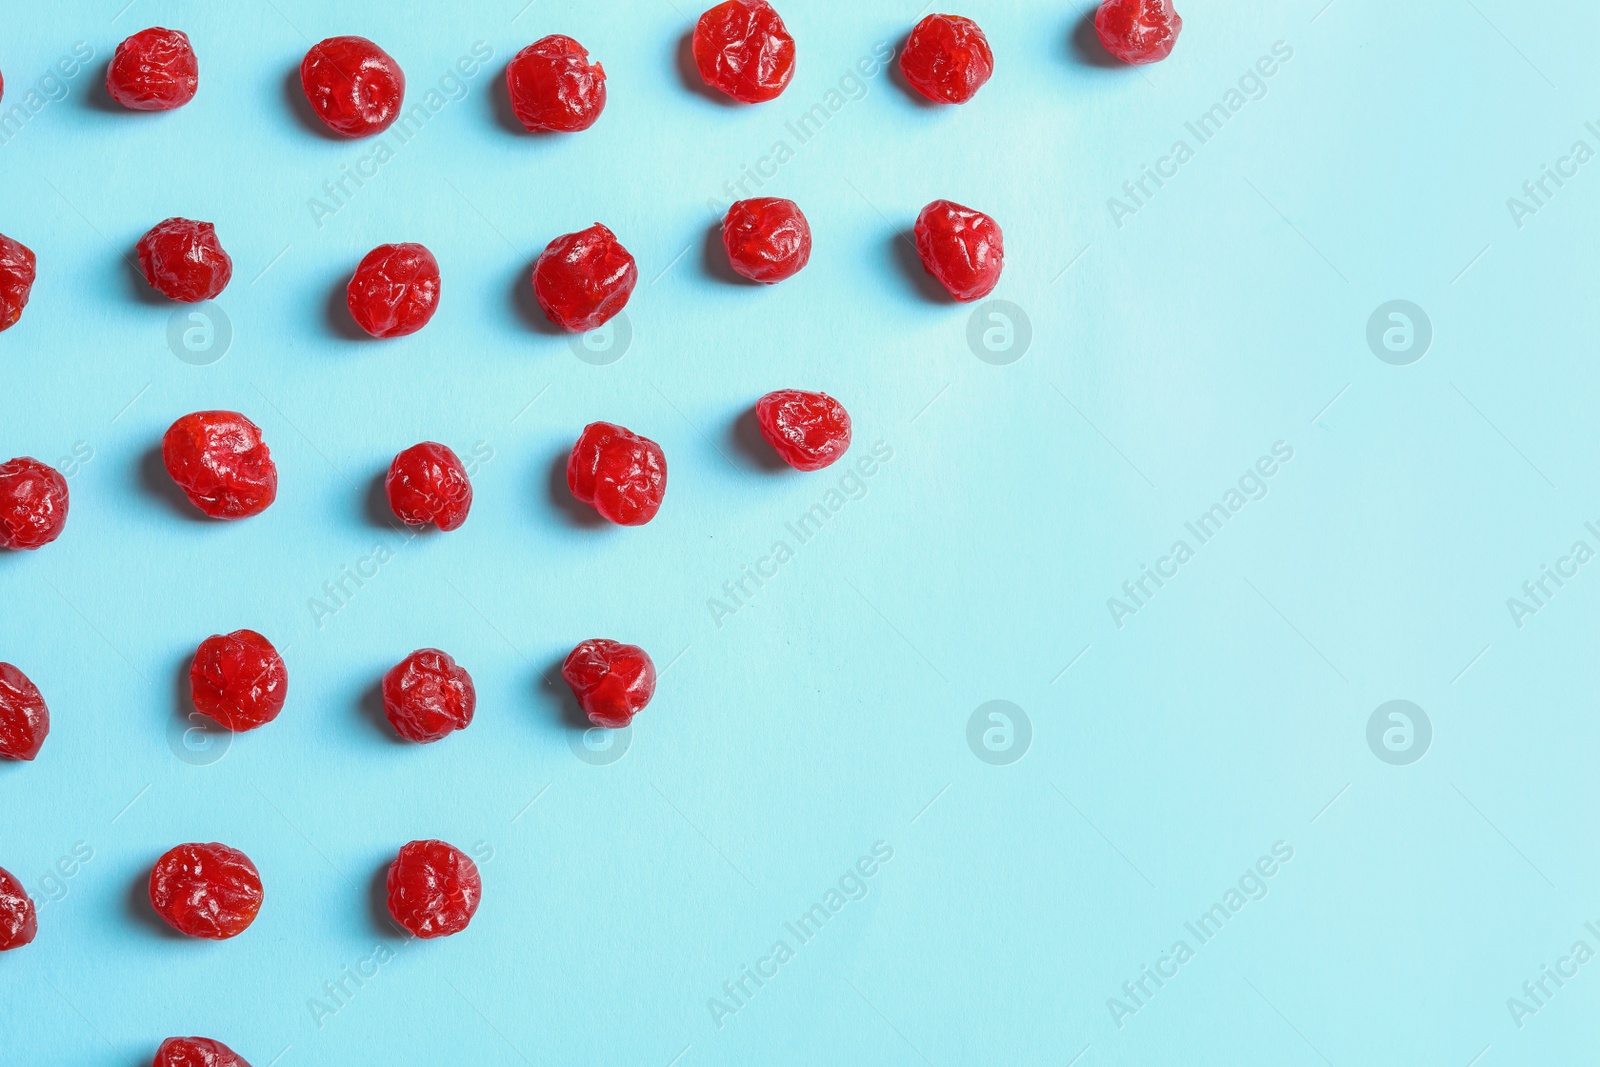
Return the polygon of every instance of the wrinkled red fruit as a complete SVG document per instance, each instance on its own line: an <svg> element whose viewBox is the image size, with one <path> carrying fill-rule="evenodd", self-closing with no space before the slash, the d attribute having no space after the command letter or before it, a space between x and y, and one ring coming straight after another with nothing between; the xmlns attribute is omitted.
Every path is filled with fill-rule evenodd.
<svg viewBox="0 0 1600 1067"><path fill-rule="evenodd" d="M10 328L18 321L29 299L36 276L36 258L33 252L20 242L0 234L0 331Z"/></svg>
<svg viewBox="0 0 1600 1067"><path fill-rule="evenodd" d="M477 867L467 855L447 843L436 840L411 841L402 847L387 876L388 905L391 916L405 929L418 938L429 939L458 933L467 927L478 907L481 897L481 880Z"/></svg>
<svg viewBox="0 0 1600 1067"><path fill-rule="evenodd" d="M195 708L231 731L241 732L254 729L274 720L282 710L287 696L287 671L284 661L268 639L254 631L242 629L229 634L211 636L201 643L191 664L190 679Z"/></svg>
<svg viewBox="0 0 1600 1067"><path fill-rule="evenodd" d="M1102 44L1117 59L1130 64L1146 64L1164 59L1172 52L1183 24L1171 0L1105 0L1096 13L1095 27Z"/></svg>
<svg viewBox="0 0 1600 1067"><path fill-rule="evenodd" d="M812 237L808 222L796 203L790 200L774 198L755 198L735 202L728 211L723 222L722 236L733 270L744 277L760 283L771 284L790 278L807 265L812 247Z"/></svg>
<svg viewBox="0 0 1600 1067"><path fill-rule="evenodd" d="M836 400L823 393L789 389L766 394L757 403L756 412L761 434L789 466L800 471L815 471L829 466L846 453L851 440L851 422L845 408Z"/></svg>
<svg viewBox="0 0 1600 1067"><path fill-rule="evenodd" d="M113 100L130 110L159 111L177 109L194 98L198 85L198 61L189 39L182 31L153 27L130 36L118 45L107 72L106 87Z"/></svg>
<svg viewBox="0 0 1600 1067"><path fill-rule="evenodd" d="M589 62L587 50L573 38L558 34L548 36L522 49L507 66L507 83L513 110L518 119L529 132L578 132L590 128L599 118L606 104L606 76L602 64Z"/></svg>
<svg viewBox="0 0 1600 1067"><path fill-rule="evenodd" d="M37 917L35 905L18 879L0 867L0 952L25 946L33 941L37 933Z"/></svg>
<svg viewBox="0 0 1600 1067"><path fill-rule="evenodd" d="M619 729L629 726L632 720L652 699L656 685L656 672L652 661L642 648L607 639L594 639L583 642L574 648L563 663L562 674L585 714L596 727Z"/></svg>
<svg viewBox="0 0 1600 1067"><path fill-rule="evenodd" d="M162 456L166 470L195 506L214 519L240 519L261 513L274 501L277 489L277 469L256 425L240 413L227 411L201 411L184 416L173 423L163 437Z"/></svg>
<svg viewBox="0 0 1600 1067"><path fill-rule="evenodd" d="M0 465L0 548L19 550L35 550L57 539L63 530L69 510L69 493L65 478L53 468L31 457L18 457Z"/></svg>
<svg viewBox="0 0 1600 1067"><path fill-rule="evenodd" d="M353 318L366 333L379 339L405 336L414 333L427 324L437 310L441 288L441 277L437 260L427 248L417 243L384 244L370 251L361 261L348 287L347 305Z"/></svg>
<svg viewBox="0 0 1600 1067"><path fill-rule="evenodd" d="M914 230L916 248L926 270L958 301L970 302L988 295L999 283L1004 261L1003 239L1000 228L994 220L981 212L944 200L937 200L926 206L917 219Z"/></svg>
<svg viewBox="0 0 1600 1067"><path fill-rule="evenodd" d="M382 696L386 716L400 737L418 743L435 742L471 724L477 697L471 677L450 655L437 649L428 648L415 651L386 673L382 683Z"/></svg>
<svg viewBox="0 0 1600 1067"><path fill-rule="evenodd" d="M625 308L639 276L635 261L607 227L597 223L588 229L558 237L547 246L535 264L532 280L538 302L551 322L570 332L584 332L598 328Z"/></svg>
<svg viewBox="0 0 1600 1067"><path fill-rule="evenodd" d="M659 510L666 490L667 470L663 451L658 444L615 424L596 422L586 426L570 453L567 468L567 485L575 498L594 507L604 518L619 525L636 526L650 522Z"/></svg>
<svg viewBox="0 0 1600 1067"><path fill-rule="evenodd" d="M764 0L727 0L701 15L694 32L692 47L699 72L707 85L743 103L757 103L772 100L782 93L792 79L795 63L795 43L774 8Z"/></svg>
<svg viewBox="0 0 1600 1067"><path fill-rule="evenodd" d="M405 77L398 62L371 41L357 36L342 36L325 39L308 50L301 65L301 84L313 111L331 130L349 137L366 137L386 130L399 116L405 95Z"/></svg>
<svg viewBox="0 0 1600 1067"><path fill-rule="evenodd" d="M26 675L12 664L0 662L0 757L16 760L30 761L36 758L48 734L50 723L48 709L40 691Z"/></svg>
<svg viewBox="0 0 1600 1067"><path fill-rule="evenodd" d="M409 525L435 524L442 531L456 530L466 521L474 497L466 469L456 454L446 446L432 442L424 442L404 450L394 458L385 480L385 490L390 507L397 518Z"/></svg>
<svg viewBox="0 0 1600 1067"><path fill-rule="evenodd" d="M258 870L243 852L218 843L177 845L156 862L150 877L150 900L156 912L177 931L192 937L220 940L236 937L252 924L262 904L263 890Z"/></svg>
<svg viewBox="0 0 1600 1067"><path fill-rule="evenodd" d="M212 223L175 217L165 220L146 233L137 244L138 262L146 280L154 288L172 300L193 303L214 298L224 290L232 276L232 260L221 246Z"/></svg>
<svg viewBox="0 0 1600 1067"><path fill-rule="evenodd" d="M910 85L924 97L937 103L961 104L970 100L992 75L994 67L993 55L985 35L974 21L960 16L932 14L918 23L908 38L899 60L902 72Z"/></svg>
<svg viewBox="0 0 1600 1067"><path fill-rule="evenodd" d="M223 1043L210 1039L194 1037L168 1038L159 1048L151 1067L250 1067L246 1060Z"/></svg>

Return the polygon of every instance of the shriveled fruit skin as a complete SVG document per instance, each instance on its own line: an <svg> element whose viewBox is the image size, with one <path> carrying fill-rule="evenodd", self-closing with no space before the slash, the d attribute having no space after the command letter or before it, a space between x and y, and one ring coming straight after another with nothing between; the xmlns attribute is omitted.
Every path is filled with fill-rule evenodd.
<svg viewBox="0 0 1600 1067"><path fill-rule="evenodd" d="M762 435L788 465L797 470L808 472L826 468L846 453L851 439L851 421L842 404L823 393L789 389L768 393L759 400L756 407L757 419Z"/></svg>
<svg viewBox="0 0 1600 1067"><path fill-rule="evenodd" d="M999 225L985 213L945 200L937 200L926 206L917 219L914 229L915 245L926 270L958 301L971 302L992 293L1000 279L1004 261L1003 237Z"/></svg>
<svg viewBox="0 0 1600 1067"><path fill-rule="evenodd" d="M432 523L442 531L452 531L463 525L469 514L473 498L473 491L466 468L453 450L437 442L422 442L399 453L392 462L385 480L386 497L393 513L404 523L418 526Z"/></svg>
<svg viewBox="0 0 1600 1067"><path fill-rule="evenodd" d="M382 698L387 719L401 737L417 743L435 742L471 724L474 715L476 700L475 688L469 673L448 654L438 649L428 648L413 652L385 674L382 684Z"/></svg>
<svg viewBox="0 0 1600 1067"><path fill-rule="evenodd" d="M0 548L19 550L35 550L56 540L64 530L69 508L69 494L66 479L53 468L31 457L19 457L0 464Z"/></svg>
<svg viewBox="0 0 1600 1067"><path fill-rule="evenodd" d="M605 70L599 62L589 62L589 53L577 40L555 33L529 45L517 54L507 67L507 86L514 113L529 132L578 132L591 128L599 118L607 101Z"/></svg>
<svg viewBox="0 0 1600 1067"><path fill-rule="evenodd" d="M151 1067L251 1067L246 1060L223 1043L211 1039L195 1037L174 1037L162 1042Z"/></svg>
<svg viewBox="0 0 1600 1067"><path fill-rule="evenodd" d="M109 94L118 103L131 110L159 111L176 109L190 102L196 94L198 86L198 60L189 39L183 32L159 27L151 27L127 38L118 45L107 71L106 87Z"/></svg>
<svg viewBox="0 0 1600 1067"><path fill-rule="evenodd" d="M742 103L758 103L772 100L782 93L793 77L796 53L795 43L775 9L765 0L727 0L705 12L698 21L692 40L692 49L700 75L707 85Z"/></svg>
<svg viewBox="0 0 1600 1067"><path fill-rule="evenodd" d="M322 40L307 51L301 66L302 88L315 114L333 131L349 137L366 137L386 130L400 115L405 93L405 76L398 62L372 41L358 36L341 36Z"/></svg>
<svg viewBox="0 0 1600 1067"><path fill-rule="evenodd" d="M441 276L437 260L425 246L416 243L378 245L362 259L347 289L347 306L353 318L366 333L380 339L405 336L416 332L429 322L437 310L441 292Z"/></svg>
<svg viewBox="0 0 1600 1067"><path fill-rule="evenodd" d="M972 20L958 16L931 14L917 24L910 35L899 59L901 69L908 82L919 94L936 103L961 104L971 100L993 74L994 62L992 51L982 30Z"/></svg>
<svg viewBox="0 0 1600 1067"><path fill-rule="evenodd" d="M551 322L570 332L584 332L598 328L624 309L636 285L638 274L634 258L607 227L597 223L588 229L558 237L549 244L536 261L532 282L538 302Z"/></svg>
<svg viewBox="0 0 1600 1067"><path fill-rule="evenodd" d="M570 453L567 468L568 486L575 498L594 507L604 518L618 525L635 526L649 523L659 511L666 490L667 471L664 453L658 444L619 425L597 421L586 426Z"/></svg>
<svg viewBox="0 0 1600 1067"><path fill-rule="evenodd" d="M37 757L49 733L50 721L48 708L39 689L22 671L10 663L0 662L0 757L16 760L31 761Z"/></svg>
<svg viewBox="0 0 1600 1067"><path fill-rule="evenodd" d="M232 260L220 244L213 223L175 217L157 224L139 240L136 250L139 264L145 278L151 286L172 300L191 303L213 299L225 289L232 277Z"/></svg>
<svg viewBox="0 0 1600 1067"><path fill-rule="evenodd" d="M1171 0L1105 0L1096 13L1095 27L1103 46L1117 59L1130 64L1148 64L1164 59L1173 51L1183 24Z"/></svg>
<svg viewBox="0 0 1600 1067"><path fill-rule="evenodd" d="M252 630L242 629L229 634L211 636L201 643L191 664L190 678L193 701L197 710L232 731L249 731L272 721L283 711L287 693L287 670L282 657L267 638Z"/></svg>
<svg viewBox="0 0 1600 1067"><path fill-rule="evenodd" d="M0 234L0 331L6 330L18 322L29 299L37 272L36 254L20 242Z"/></svg>
<svg viewBox="0 0 1600 1067"><path fill-rule="evenodd" d="M257 426L240 413L227 411L202 411L183 416L170 427L163 438L162 459L169 474L195 506L212 518L231 520L253 516L265 510L275 500L278 480L276 466Z"/></svg>
<svg viewBox="0 0 1600 1067"><path fill-rule="evenodd" d="M480 874L475 864L465 853L440 840L417 840L404 845L387 873L388 910L397 923L416 937L428 939L457 934L468 926L480 903L482 888Z"/></svg>
<svg viewBox="0 0 1600 1067"><path fill-rule="evenodd" d="M808 263L812 249L812 234L807 220L796 203L790 200L777 198L753 198L735 202L726 213L722 229L723 242L733 270L745 278L765 284L773 284L794 276Z"/></svg>
<svg viewBox="0 0 1600 1067"><path fill-rule="evenodd" d="M150 876L150 898L153 908L172 928L188 936L222 941L239 935L254 922L263 901L263 888L258 870L244 853L219 843L188 843L169 850L156 863Z"/></svg>
<svg viewBox="0 0 1600 1067"><path fill-rule="evenodd" d="M607 639L593 639L582 642L574 648L563 663L562 674L585 714L595 726L614 729L628 727L633 719L651 700L655 692L657 677L652 660L642 648Z"/></svg>
<svg viewBox="0 0 1600 1067"><path fill-rule="evenodd" d="M35 905L18 879L0 867L0 951L8 951L30 944L37 935L37 913Z"/></svg>

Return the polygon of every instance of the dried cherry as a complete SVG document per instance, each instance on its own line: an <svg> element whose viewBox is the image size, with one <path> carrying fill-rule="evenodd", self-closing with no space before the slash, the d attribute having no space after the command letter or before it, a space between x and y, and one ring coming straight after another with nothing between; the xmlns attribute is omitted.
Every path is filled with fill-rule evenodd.
<svg viewBox="0 0 1600 1067"><path fill-rule="evenodd" d="M812 250L812 236L808 222L796 203L790 200L775 198L754 198L735 202L726 213L722 228L722 238L733 270L745 278L765 284L773 284L793 276L806 266Z"/></svg>
<svg viewBox="0 0 1600 1067"><path fill-rule="evenodd" d="M575 498L594 507L604 518L618 525L637 526L650 522L659 511L666 489L667 469L663 451L657 443L615 424L596 422L586 426L570 453L567 468L567 485Z"/></svg>
<svg viewBox="0 0 1600 1067"><path fill-rule="evenodd" d="M177 1037L164 1040L158 1051L151 1067L250 1067L246 1060L223 1043L211 1039L195 1037Z"/></svg>
<svg viewBox="0 0 1600 1067"><path fill-rule="evenodd" d="M34 253L20 242L0 234L0 332L16 324L28 302L37 272L37 261Z"/></svg>
<svg viewBox="0 0 1600 1067"><path fill-rule="evenodd" d="M918 23L909 36L899 60L901 70L909 84L924 97L937 103L961 104L970 100L993 74L994 60L988 41L976 22L963 17L933 13Z"/></svg>
<svg viewBox="0 0 1600 1067"><path fill-rule="evenodd" d="M1004 261L1003 237L999 226L990 216L947 200L937 200L926 206L917 219L914 230L916 248L926 270L958 301L970 302L988 295L999 283Z"/></svg>
<svg viewBox="0 0 1600 1067"><path fill-rule="evenodd" d="M580 333L595 329L611 319L625 307L637 282L638 274L634 258L607 227L598 223L587 229L558 237L550 243L536 261L532 282L538 302L551 322L570 332Z"/></svg>
<svg viewBox="0 0 1600 1067"><path fill-rule="evenodd" d="M35 905L18 879L4 869L0 867L0 951L12 950L30 944L37 936L37 913Z"/></svg>
<svg viewBox="0 0 1600 1067"><path fill-rule="evenodd" d="M0 662L0 757L16 760L30 761L36 758L49 732L50 722L48 709L39 689L20 669L6 662Z"/></svg>
<svg viewBox="0 0 1600 1067"><path fill-rule="evenodd" d="M193 303L214 298L224 290L232 276L232 261L219 242L213 223L174 217L163 221L146 233L137 244L138 262L146 280L154 288L172 300Z"/></svg>
<svg viewBox="0 0 1600 1067"><path fill-rule="evenodd" d="M306 96L317 117L336 133L351 137L365 137L384 131L398 118L404 101L405 77L397 61L372 41L356 36L340 36L323 40L307 51L301 66L301 83Z"/></svg>
<svg viewBox="0 0 1600 1067"><path fill-rule="evenodd" d="M793 77L796 51L794 41L775 9L765 0L727 0L701 15L693 35L692 49L700 75L707 85L743 103L757 103L772 100L782 93Z"/></svg>
<svg viewBox="0 0 1600 1067"><path fill-rule="evenodd" d="M595 726L614 729L626 728L635 716L649 703L655 692L657 676L652 660L642 648L607 639L591 639L578 644L566 658L561 673L585 714Z"/></svg>
<svg viewBox="0 0 1600 1067"><path fill-rule="evenodd" d="M448 654L437 649L427 648L413 652L386 673L382 682L382 697L386 717L399 735L407 740L419 743L435 742L471 724L477 698L470 674Z"/></svg>
<svg viewBox="0 0 1600 1067"><path fill-rule="evenodd" d="M473 492L467 471L456 453L447 446L433 442L423 442L400 452L392 462L385 480L385 490L388 502L395 516L408 525L434 524L442 531L455 530L465 523L472 504Z"/></svg>
<svg viewBox="0 0 1600 1067"><path fill-rule="evenodd" d="M155 864L149 881L150 900L155 911L172 927L187 936L223 941L239 935L254 922L263 901L263 888L258 870L244 853L219 843L188 843L169 850Z"/></svg>
<svg viewBox="0 0 1600 1067"><path fill-rule="evenodd" d="M809 472L827 467L844 455L851 441L851 422L845 408L836 400L823 393L789 389L766 394L756 404L756 413L761 434L789 466L797 470Z"/></svg>
<svg viewBox="0 0 1600 1067"><path fill-rule="evenodd" d="M57 470L32 457L19 457L0 464L0 548L19 550L35 550L56 540L64 530L69 508L69 494L66 480Z"/></svg>
<svg viewBox="0 0 1600 1067"><path fill-rule="evenodd" d="M190 681L195 708L228 729L237 732L252 730L272 721L281 713L287 694L287 672L284 660L267 638L252 630L242 629L229 634L211 636L200 644L191 664Z"/></svg>
<svg viewBox="0 0 1600 1067"><path fill-rule="evenodd" d="M1095 27L1103 46L1117 59L1130 64L1148 64L1164 59L1172 52L1183 24L1171 0L1105 0L1096 12Z"/></svg>
<svg viewBox="0 0 1600 1067"><path fill-rule="evenodd" d="M107 71L106 88L113 100L130 110L159 111L176 109L190 102L196 94L198 86L198 60L189 39L183 32L159 27L152 27L130 36L118 45Z"/></svg>
<svg viewBox="0 0 1600 1067"><path fill-rule="evenodd" d="M419 840L407 843L400 850L387 875L388 908L393 919L415 937L428 939L457 934L468 926L480 903L482 887L480 874L475 864L465 853L440 840Z"/></svg>
<svg viewBox="0 0 1600 1067"><path fill-rule="evenodd" d="M555 33L529 45L513 58L506 71L509 96L517 118L529 132L577 132L591 128L600 116L607 101L605 70L599 62L591 63L586 49L576 39Z"/></svg>
<svg viewBox="0 0 1600 1067"><path fill-rule="evenodd" d="M201 411L184 416L172 424L163 437L162 454L165 469L195 506L214 519L240 519L261 513L276 499L277 469L256 425L240 413L228 411Z"/></svg>
<svg viewBox="0 0 1600 1067"><path fill-rule="evenodd" d="M405 336L417 332L430 321L437 309L441 290L440 270L436 259L426 247L417 243L384 244L370 251L361 261L347 288L347 305L353 318L366 333L379 339Z"/></svg>

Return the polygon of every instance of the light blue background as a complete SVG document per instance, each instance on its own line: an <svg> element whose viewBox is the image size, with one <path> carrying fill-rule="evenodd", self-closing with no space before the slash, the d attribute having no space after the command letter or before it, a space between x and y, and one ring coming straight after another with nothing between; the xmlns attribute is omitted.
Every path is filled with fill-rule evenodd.
<svg viewBox="0 0 1600 1067"><path fill-rule="evenodd" d="M0 653L44 689L55 723L38 762L0 767L0 860L45 903L35 944L0 958L0 1062L133 1067L172 1033L222 1038L255 1063L934 1064L1544 1064L1594 1061L1600 965L1592 961L1518 1028L1506 1003L1600 921L1594 647L1600 576L1593 562L1518 629L1505 603L1600 519L1593 332L1600 163L1590 163L1519 229L1505 203L1600 119L1593 6L1485 0L1184 0L1185 31L1170 61L1141 71L1109 67L1081 41L1086 4L971 0L996 54L997 76L966 108L920 106L887 71L869 78L757 193L799 200L816 231L811 267L772 290L729 283L708 240L723 192L882 41L897 46L919 15L912 2L788 1L800 69L777 103L729 108L685 83L682 41L699 11L681 0L404 3L241 0L227 4L9 1L0 53L8 109L81 40L96 59L0 149L0 229L37 251L40 276L22 323L0 337L0 455L79 456L66 535L42 552L0 556ZM307 126L293 79L310 42L343 32L372 37L402 62L416 102L481 41L494 59L320 228L307 202L372 150ZM881 440L894 456L742 609L717 625L708 605L844 475L771 472L735 429L758 395L785 386L826 389L853 413L857 457ZM997 296L1026 309L1033 347L1009 367L980 362L966 343L970 308L930 299L897 234L936 196L983 208L1006 228L1008 261ZM625 358L594 367L530 316L525 277L544 242L599 220L614 228L641 265ZM259 422L282 472L276 506L245 523L207 524L176 506L151 452L174 417L220 406ZM169 305L150 298L124 258L147 227L173 214L213 220L235 263L227 357L194 367L167 348ZM185 750L183 672L199 639L247 625L286 651L291 699L280 720L219 750ZM266 907L245 936L219 945L171 937L141 902L153 859L187 840L221 840L248 851L264 873ZM582 424L617 420L664 445L672 483L659 519L635 531L583 526L552 473ZM621 761L582 762L552 667L592 635L642 643L664 673ZM610 105L592 132L552 141L508 129L502 67L521 46L551 31L577 36L607 68ZM375 886L400 843L433 835L479 854L484 904L463 936L408 945L385 928ZM425 332L387 344L352 339L341 308L344 280L374 244L423 241L443 266L443 306ZM459 533L406 539L385 523L376 484L395 451L425 438L485 451L472 518ZM427 644L448 648L473 673L481 700L470 730L427 748L396 744L375 715L371 692L389 664ZM99 83L116 42L149 24L184 28L201 56L200 96L172 115L112 108ZM1280 440L1294 458L1121 629L1105 605ZM1122 227L1106 205L1279 42L1293 58ZM1135 1014L1115 1022L1109 1004L1279 841L1294 858ZM1380 362L1364 340L1369 315L1391 298L1417 302L1433 321L1432 349L1409 367ZM1367 747L1367 718L1389 699L1416 701L1434 728L1421 761L1390 766ZM1021 761L992 767L968 749L967 719L994 698L1024 709L1033 737ZM804 946L784 929L880 841L894 857ZM708 1003L782 937L797 953L719 1028ZM310 600L380 546L394 558L319 627ZM320 1020L308 1002L383 946L378 973Z"/></svg>

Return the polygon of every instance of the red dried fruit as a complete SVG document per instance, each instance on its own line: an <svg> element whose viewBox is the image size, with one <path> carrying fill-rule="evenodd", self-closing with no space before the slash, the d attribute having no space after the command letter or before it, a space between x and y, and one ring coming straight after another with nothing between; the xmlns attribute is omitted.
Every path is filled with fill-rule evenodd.
<svg viewBox="0 0 1600 1067"><path fill-rule="evenodd" d="M276 499L277 470L258 427L240 413L228 411L201 411L184 416L173 423L163 437L162 456L166 470L195 506L211 518L236 519L260 514Z"/></svg>
<svg viewBox="0 0 1600 1067"><path fill-rule="evenodd" d="M223 1043L209 1039L196 1037L168 1038L161 1044L151 1067L251 1067L246 1060Z"/></svg>
<svg viewBox="0 0 1600 1067"><path fill-rule="evenodd" d="M30 944L37 936L37 915L34 903L26 892L20 881L4 869L0 867L0 951L7 951Z"/></svg>
<svg viewBox="0 0 1600 1067"><path fill-rule="evenodd" d="M908 83L924 97L937 103L961 104L969 101L993 74L994 64L992 51L984 34L975 21L959 16L931 14L918 23L911 33L900 56L900 67Z"/></svg>
<svg viewBox="0 0 1600 1067"><path fill-rule="evenodd" d="M699 72L706 84L741 102L756 103L772 100L782 93L792 79L795 63L795 43L775 9L765 0L727 0L701 15L694 32L692 48Z"/></svg>
<svg viewBox="0 0 1600 1067"><path fill-rule="evenodd" d="M578 132L590 128L599 118L606 104L606 76L602 64L589 62L587 50L573 38L555 33L522 49L507 66L507 83L514 114L529 132Z"/></svg>
<svg viewBox="0 0 1600 1067"><path fill-rule="evenodd" d="M390 506L397 518L409 525L435 524L442 531L456 530L466 521L472 502L473 494L467 471L457 455L444 444L425 442L404 450L394 458L385 480L385 491Z"/></svg>
<svg viewBox="0 0 1600 1067"><path fill-rule="evenodd" d="M808 222L796 203L787 199L771 198L755 198L735 202L729 209L723 222L722 236L733 270L744 277L760 283L771 284L790 278L807 265L812 247L812 237Z"/></svg>
<svg viewBox="0 0 1600 1067"><path fill-rule="evenodd" d="M28 302L36 276L36 258L33 252L20 242L0 234L0 332L16 324Z"/></svg>
<svg viewBox="0 0 1600 1067"><path fill-rule="evenodd" d="M615 424L596 422L586 426L570 453L567 468L567 485L575 498L594 507L604 518L619 525L636 526L650 522L659 510L666 490L667 470L663 451L658 444Z"/></svg>
<svg viewBox="0 0 1600 1067"><path fill-rule="evenodd" d="M173 928L189 936L219 941L237 936L252 924L262 904L263 890L258 870L244 853L219 843L188 843L169 850L156 863L150 876L150 899L155 911Z"/></svg>
<svg viewBox="0 0 1600 1067"><path fill-rule="evenodd" d="M629 726L632 720L652 699L656 685L656 672L652 661L642 648L607 639L586 640L574 648L563 663L562 674L585 714L596 727L619 729Z"/></svg>
<svg viewBox="0 0 1600 1067"><path fill-rule="evenodd" d="M220 244L212 223L174 217L160 223L145 234L137 244L138 262L148 283L164 295L175 301L194 303L214 298L224 290L232 276L232 261Z"/></svg>
<svg viewBox="0 0 1600 1067"><path fill-rule="evenodd" d="M252 730L272 721L281 713L287 694L287 671L284 661L269 640L253 630L242 629L229 634L211 636L200 644L191 665L190 679L195 708L231 731L239 732Z"/></svg>
<svg viewBox="0 0 1600 1067"><path fill-rule="evenodd" d="M800 471L815 471L829 466L846 453L851 440L851 423L847 412L839 402L823 393L789 389L768 393L757 402L756 412L761 434L789 466Z"/></svg>
<svg viewBox="0 0 1600 1067"><path fill-rule="evenodd" d="M442 286L438 262L427 248L417 242L379 245L361 260L347 290L347 305L353 318L366 333L379 339L405 336L416 332L428 323L437 309Z"/></svg>
<svg viewBox="0 0 1600 1067"><path fill-rule="evenodd" d="M947 200L937 200L926 206L917 219L914 230L916 248L926 270L958 301L970 302L988 295L999 283L1004 261L1003 239L1000 227L990 216Z"/></svg>
<svg viewBox="0 0 1600 1067"><path fill-rule="evenodd" d="M428 648L413 652L385 674L382 684L382 696L386 716L400 737L419 743L435 742L471 724L477 698L470 674L448 654L437 649Z"/></svg>
<svg viewBox="0 0 1600 1067"><path fill-rule="evenodd" d="M1146 64L1164 59L1172 52L1183 24L1171 0L1105 0L1096 13L1095 27L1102 44L1117 59L1130 64Z"/></svg>
<svg viewBox="0 0 1600 1067"><path fill-rule="evenodd" d="M50 725L48 708L38 688L21 670L9 663L0 662L0 757L28 761L36 758L48 734Z"/></svg>
<svg viewBox="0 0 1600 1067"><path fill-rule="evenodd" d="M130 36L119 44L108 68L105 87L114 101L129 109L145 111L173 110L186 104L196 96L198 84L198 61L189 39L182 31L153 27Z"/></svg>
<svg viewBox="0 0 1600 1067"><path fill-rule="evenodd" d="M18 457L0 465L0 548L19 550L35 550L56 540L63 531L69 508L69 493L65 478L53 468L31 457Z"/></svg>
<svg viewBox="0 0 1600 1067"><path fill-rule="evenodd" d="M584 332L598 328L625 308L639 276L635 261L607 227L597 223L588 229L555 238L540 255L534 267L532 282L538 302L551 322L570 332Z"/></svg>
<svg viewBox="0 0 1600 1067"><path fill-rule="evenodd" d="M427 939L459 933L467 927L479 905L482 887L478 868L467 855L445 842L436 840L417 840L403 845L387 876L388 908L394 920L415 937Z"/></svg>
<svg viewBox="0 0 1600 1067"><path fill-rule="evenodd" d="M357 36L340 36L323 40L307 51L301 66L301 84L313 111L331 130L349 137L365 137L384 131L398 118L404 100L405 77L397 61L371 41Z"/></svg>

